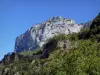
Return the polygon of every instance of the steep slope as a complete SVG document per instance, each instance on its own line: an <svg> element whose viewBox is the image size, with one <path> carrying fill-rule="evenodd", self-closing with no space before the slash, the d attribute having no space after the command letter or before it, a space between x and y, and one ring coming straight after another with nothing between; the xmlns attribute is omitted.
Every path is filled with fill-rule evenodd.
<svg viewBox="0 0 100 75"><path fill-rule="evenodd" d="M90 27L90 26L92 23L92 21L91 21L84 23L80 23L80 26L81 24L83 28L85 28Z"/></svg>
<svg viewBox="0 0 100 75"><path fill-rule="evenodd" d="M85 28L85 27L80 30L79 35L80 37L78 38L83 39L88 39L97 40L95 41L100 42L100 13L99 13L96 18L92 21L90 27Z"/></svg>
<svg viewBox="0 0 100 75"><path fill-rule="evenodd" d="M88 28L90 28L89 32L85 31L83 32L85 33L89 33L89 35L93 35L95 36L89 36L87 39L87 36L82 35L80 35L85 37L80 39L79 33L75 33L67 35L58 35L52 38L44 45L44 49L41 51L45 51L43 53L43 55L48 52L48 54L49 54L47 58L34 59L34 54L32 57L28 56L23 57L25 56L18 57L21 55L17 54L12 54L5 56L4 61L6 62L8 62L3 65L1 60L0 64L0 75L100 75L100 41L97 41L97 39L92 40L94 39L92 38L96 36L95 35L98 35L100 34L98 31L100 30L99 28L100 24L100 15L94 19L92 25ZM12 62L8 63L9 58L14 59L14 62ZM93 28L97 30L92 33ZM17 61L15 61L14 55L17 59ZM66 44L66 48L65 47L65 42ZM60 47L64 47L63 49ZM67 48L68 45L69 48ZM39 54L37 53L36 53L37 55ZM65 41L66 39L66 42ZM11 58L12 57L14 58Z"/></svg>
<svg viewBox="0 0 100 75"><path fill-rule="evenodd" d="M80 30L84 25L83 26L79 24L76 24L74 20L66 19L67 18L63 18L60 16L56 16L58 17L54 17L40 24L35 25L28 30L23 34L19 36L16 38L15 49L16 52L21 52L25 50L32 50L38 48L36 47L41 47L47 40L51 38L55 35L62 34L67 34L75 32L79 32Z"/></svg>
<svg viewBox="0 0 100 75"><path fill-rule="evenodd" d="M96 34L100 34L100 12L98 15L93 21L90 27L90 30L91 34L96 35Z"/></svg>

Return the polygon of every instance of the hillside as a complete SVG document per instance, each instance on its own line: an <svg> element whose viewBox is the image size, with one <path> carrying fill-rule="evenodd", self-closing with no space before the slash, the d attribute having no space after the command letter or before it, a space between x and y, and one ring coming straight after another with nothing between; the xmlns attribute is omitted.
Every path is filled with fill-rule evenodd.
<svg viewBox="0 0 100 75"><path fill-rule="evenodd" d="M0 67L0 75L100 75L100 36L99 30L100 32L100 14L98 14L96 18L92 21L92 23L90 27L82 28L79 33L72 33L67 35L65 34L56 35L51 38L44 44L42 48L41 47L36 50L32 51L29 50L22 52L19 53L15 52L11 54L6 55L4 59L2 61ZM37 52L34 52L35 51Z"/></svg>

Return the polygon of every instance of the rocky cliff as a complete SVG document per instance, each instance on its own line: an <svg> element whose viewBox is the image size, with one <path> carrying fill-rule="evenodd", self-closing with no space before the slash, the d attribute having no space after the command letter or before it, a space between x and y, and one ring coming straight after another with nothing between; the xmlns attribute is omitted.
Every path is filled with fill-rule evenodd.
<svg viewBox="0 0 100 75"><path fill-rule="evenodd" d="M79 24L76 24L74 20L72 20L65 18L60 17L62 16L58 16L56 17L50 18L50 19L42 23L38 24L37 24L33 26L29 29L23 34L19 36L16 38L15 47L15 51L17 52L21 52L27 50L33 50L37 48L38 47L42 47L42 46L47 40L51 38L55 35L62 34L69 34L75 32L79 32L82 27L84 27L84 23L83 25Z"/></svg>

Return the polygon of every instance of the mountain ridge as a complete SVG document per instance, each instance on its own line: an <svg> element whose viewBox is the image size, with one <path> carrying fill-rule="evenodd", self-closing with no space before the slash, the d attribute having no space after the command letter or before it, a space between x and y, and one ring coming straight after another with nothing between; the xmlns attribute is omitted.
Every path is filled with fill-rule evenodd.
<svg viewBox="0 0 100 75"><path fill-rule="evenodd" d="M20 52L28 50L33 50L39 47L40 47L44 46L42 45L45 44L47 40L51 38L55 35L62 34L69 34L75 32L79 32L81 28L86 27L86 26L88 27L87 25L91 26L90 25L90 23L88 24L88 23L84 24L86 23L80 24L76 24L75 21L70 19L64 18L60 16L55 16L57 17L53 17L49 19L48 20L43 22L39 24L37 24L28 29L25 33L21 35L16 38L15 47L15 49L13 49L17 52Z"/></svg>

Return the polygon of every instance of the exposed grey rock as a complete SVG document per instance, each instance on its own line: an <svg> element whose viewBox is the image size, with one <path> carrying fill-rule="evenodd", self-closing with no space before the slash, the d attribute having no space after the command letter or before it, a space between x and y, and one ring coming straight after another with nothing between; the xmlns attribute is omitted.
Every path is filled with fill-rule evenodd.
<svg viewBox="0 0 100 75"><path fill-rule="evenodd" d="M38 47L42 47L44 43L46 43L47 40L51 38L55 35L64 34L69 34L75 32L79 32L80 30L83 26L80 24L76 24L74 20L67 19L65 18L60 17L62 16L59 16L51 18L50 19L42 23L38 24L37 24L33 26L23 34L19 36L16 38L15 49L16 52L21 52L25 50L33 50L37 48Z"/></svg>
<svg viewBox="0 0 100 75"><path fill-rule="evenodd" d="M52 42L54 43L50 44L51 43L44 45L43 53L40 58L47 58L52 51L56 49L63 50L67 50L68 52L71 47L71 42L68 40L60 40L56 42Z"/></svg>
<svg viewBox="0 0 100 75"><path fill-rule="evenodd" d="M4 69L3 69L0 75L8 75L8 73L10 69L11 68L6 68Z"/></svg>
<svg viewBox="0 0 100 75"><path fill-rule="evenodd" d="M19 72L17 72L13 75L20 75Z"/></svg>
<svg viewBox="0 0 100 75"><path fill-rule="evenodd" d="M70 49L70 47L71 45L69 40L64 40L64 47L62 48L66 49Z"/></svg>
<svg viewBox="0 0 100 75"><path fill-rule="evenodd" d="M69 49L70 49L70 41L68 40L61 40L63 41L58 41L57 46L57 47L63 49L61 50L65 50L66 48L66 50Z"/></svg>

